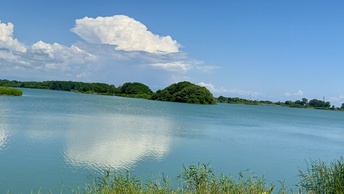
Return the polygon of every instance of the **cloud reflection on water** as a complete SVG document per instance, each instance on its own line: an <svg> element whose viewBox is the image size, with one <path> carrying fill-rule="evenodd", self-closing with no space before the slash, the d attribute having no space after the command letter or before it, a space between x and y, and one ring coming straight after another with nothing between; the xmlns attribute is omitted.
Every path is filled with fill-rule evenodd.
<svg viewBox="0 0 344 194"><path fill-rule="evenodd" d="M5 149L6 144L8 140L8 136L6 120L6 115L7 115L5 111L4 111L6 107L4 107L4 104L0 104L0 151Z"/></svg>
<svg viewBox="0 0 344 194"><path fill-rule="evenodd" d="M166 118L138 115L125 115L118 114L114 115L105 115L93 117L89 116L83 116L76 118L72 118L70 130L66 133L66 149L64 154L67 163L73 166L86 166L89 168L99 168L110 167L116 169L127 169L134 166L138 161L150 158L158 160L163 158L169 150L171 142L171 137L170 133L173 128L173 123Z"/></svg>
<svg viewBox="0 0 344 194"><path fill-rule="evenodd" d="M6 144L8 139L8 135L6 131L6 128L4 123L0 123L0 151L5 149Z"/></svg>

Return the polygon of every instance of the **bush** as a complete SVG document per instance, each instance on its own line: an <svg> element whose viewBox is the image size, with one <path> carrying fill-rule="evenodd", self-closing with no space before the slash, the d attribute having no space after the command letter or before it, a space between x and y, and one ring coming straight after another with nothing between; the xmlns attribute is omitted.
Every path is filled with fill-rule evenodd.
<svg viewBox="0 0 344 194"><path fill-rule="evenodd" d="M22 96L22 91L18 89L13 88L1 87L0 88L0 95L11 96Z"/></svg>

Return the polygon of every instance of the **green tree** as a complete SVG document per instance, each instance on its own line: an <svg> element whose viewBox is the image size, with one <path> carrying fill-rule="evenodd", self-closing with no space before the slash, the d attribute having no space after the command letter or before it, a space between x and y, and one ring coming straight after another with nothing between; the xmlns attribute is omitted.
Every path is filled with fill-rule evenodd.
<svg viewBox="0 0 344 194"><path fill-rule="evenodd" d="M303 105L303 102L299 100L297 100L293 103L300 105Z"/></svg>
<svg viewBox="0 0 344 194"><path fill-rule="evenodd" d="M223 103L228 103L228 98L227 98L223 96L220 96L217 98L218 102Z"/></svg>
<svg viewBox="0 0 344 194"><path fill-rule="evenodd" d="M293 103L293 102L289 100L290 101L285 101L285 104L288 105L292 105Z"/></svg>
<svg viewBox="0 0 344 194"><path fill-rule="evenodd" d="M154 95L153 93L152 100L167 101L172 101L172 95L166 90L158 90Z"/></svg>
<svg viewBox="0 0 344 194"><path fill-rule="evenodd" d="M313 99L309 101L309 105L316 108L330 108L331 104L330 106L330 102L326 102L321 100L315 99Z"/></svg>
<svg viewBox="0 0 344 194"><path fill-rule="evenodd" d="M169 101L178 102L188 103L203 104L214 104L215 100L213 96L209 90L204 87L196 85L192 83L186 81L173 84L169 86L162 90L158 90L152 97L153 100Z"/></svg>
<svg viewBox="0 0 344 194"><path fill-rule="evenodd" d="M307 105L308 101L308 99L306 98L302 98L302 105Z"/></svg>
<svg viewBox="0 0 344 194"><path fill-rule="evenodd" d="M141 83L135 82L127 82L121 86L121 93L126 94L149 94L149 95L153 94L153 93L149 87Z"/></svg>

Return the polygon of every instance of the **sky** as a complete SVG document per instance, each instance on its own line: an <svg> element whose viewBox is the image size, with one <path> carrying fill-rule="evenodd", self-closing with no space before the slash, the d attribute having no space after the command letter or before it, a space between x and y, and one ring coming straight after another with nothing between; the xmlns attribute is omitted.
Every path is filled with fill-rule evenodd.
<svg viewBox="0 0 344 194"><path fill-rule="evenodd" d="M23 0L0 0L0 79L27 81L63 80L90 82L102 82L119 86L126 82L140 82L146 84L154 91L180 81L188 81L208 88L215 96L238 97L256 100L270 100L274 101L297 100L302 98L327 100L337 107L344 103L343 73L344 69L344 2L340 0L327 1L319 0L260 0L246 0L191 1L179 0L170 1L152 0L93 0L83 1L37 0L33 1Z"/></svg>

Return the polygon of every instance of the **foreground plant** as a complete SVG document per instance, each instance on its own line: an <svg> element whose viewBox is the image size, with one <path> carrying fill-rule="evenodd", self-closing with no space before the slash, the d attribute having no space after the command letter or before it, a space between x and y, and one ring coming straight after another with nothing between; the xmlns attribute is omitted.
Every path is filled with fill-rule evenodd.
<svg viewBox="0 0 344 194"><path fill-rule="evenodd" d="M184 167L181 173L178 177L180 184L176 187L173 186L169 178L163 176L159 181L149 181L146 183L142 183L142 181L130 175L129 171L121 172L113 172L107 171L103 177L93 181L89 184L86 187L83 191L73 191L74 193L97 194L112 194L116 193L125 194L143 194L147 193L162 194L172 194L176 193L181 194L210 194L214 193L233 194L269 194L273 192L274 186L266 186L264 179L260 179L253 176L249 178L244 178L244 176L241 172L238 182L229 177L223 176L219 178L215 175L209 164L202 164L198 163L197 165L193 165L186 167Z"/></svg>
<svg viewBox="0 0 344 194"><path fill-rule="evenodd" d="M223 175L219 178L217 178L209 164L200 164L196 165L192 165L188 167L184 167L183 171L179 177L181 180L181 185L183 185L182 193L224 193L247 194L257 194L255 193L263 194L261 193L267 194L271 193L274 189L274 185L267 186L263 178L258 178L252 175L248 178L245 178L244 173L239 173L239 179L240 180L236 181L229 177Z"/></svg>
<svg viewBox="0 0 344 194"><path fill-rule="evenodd" d="M300 170L300 186L303 191L307 193L324 193L329 194L340 193L344 193L344 160L342 156L341 158L332 162L328 164L324 162L320 161L311 161L308 165L307 169L304 171Z"/></svg>
<svg viewBox="0 0 344 194"><path fill-rule="evenodd" d="M274 191L275 185L267 184L264 178L258 178L252 173L239 173L239 177L234 179L223 175L217 176L209 165L199 163L196 165L184 166L178 178L179 184L175 187L171 182L164 174L160 180L143 182L139 179L131 175L129 171L120 172L114 171L107 171L103 177L93 180L83 189L72 190L71 192L77 194L165 194L268 194L275 193L284 194L288 193L282 182L281 183L282 188L278 191ZM299 170L300 181L298 194L344 194L344 158L342 157L330 163L326 163L321 161L311 161L308 165L307 170ZM42 193L40 189L37 193ZM294 193L292 190L290 193Z"/></svg>
<svg viewBox="0 0 344 194"><path fill-rule="evenodd" d="M85 191L83 192L86 194L102 194L123 193L130 193L134 194L137 193L141 193L142 187L141 181L138 179L130 175L129 171L123 172L115 172L115 170L112 174L110 171L107 171L104 176L94 181L86 187Z"/></svg>

